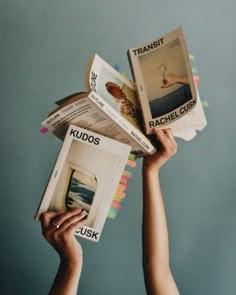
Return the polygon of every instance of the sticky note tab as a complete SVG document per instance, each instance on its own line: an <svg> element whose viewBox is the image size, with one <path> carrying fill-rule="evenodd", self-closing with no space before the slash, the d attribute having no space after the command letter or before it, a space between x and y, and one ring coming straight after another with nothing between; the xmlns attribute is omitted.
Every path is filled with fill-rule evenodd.
<svg viewBox="0 0 236 295"><path fill-rule="evenodd" d="M131 177L132 176L132 172L125 170L123 172L124 177L125 176Z"/></svg>
<svg viewBox="0 0 236 295"><path fill-rule="evenodd" d="M121 183L125 184L129 183L127 182L130 181L131 178L130 177L122 176L120 180Z"/></svg>
<svg viewBox="0 0 236 295"><path fill-rule="evenodd" d="M193 67L192 69L192 73L195 75L198 74L198 70L197 69Z"/></svg>
<svg viewBox="0 0 236 295"><path fill-rule="evenodd" d="M195 58L194 54L189 54L189 58L190 60L194 60Z"/></svg>
<svg viewBox="0 0 236 295"><path fill-rule="evenodd" d="M121 197L124 198L125 198L126 194L125 192L118 190L117 190L115 194L116 197L116 195Z"/></svg>
<svg viewBox="0 0 236 295"><path fill-rule="evenodd" d="M135 155L131 154L130 153L128 158L131 160L135 160Z"/></svg>
<svg viewBox="0 0 236 295"><path fill-rule="evenodd" d="M199 85L200 81L200 80L199 76L194 76L194 81L196 85Z"/></svg>
<svg viewBox="0 0 236 295"><path fill-rule="evenodd" d="M119 184L118 186L118 190L125 191L128 189L128 186L124 184Z"/></svg>
<svg viewBox="0 0 236 295"><path fill-rule="evenodd" d="M203 108L204 107L208 107L209 105L207 101L201 101L202 103Z"/></svg>
<svg viewBox="0 0 236 295"><path fill-rule="evenodd" d="M44 127L40 129L40 132L43 134L48 132L48 129Z"/></svg>
<svg viewBox="0 0 236 295"><path fill-rule="evenodd" d="M128 158L126 165L127 165L131 167L136 167L136 162L132 160L129 160Z"/></svg>
<svg viewBox="0 0 236 295"><path fill-rule="evenodd" d="M108 211L108 216L107 217L111 219L115 219L116 218L117 212L114 208L110 208L109 213Z"/></svg>
<svg viewBox="0 0 236 295"><path fill-rule="evenodd" d="M51 132L48 136L48 140L51 141L55 140L56 138L57 137L53 134Z"/></svg>
<svg viewBox="0 0 236 295"><path fill-rule="evenodd" d="M117 210L120 210L122 206L121 206L120 202L116 201L113 200L112 205L111 207Z"/></svg>
<svg viewBox="0 0 236 295"><path fill-rule="evenodd" d="M113 199L114 201L121 202L124 198L123 197L116 194Z"/></svg>

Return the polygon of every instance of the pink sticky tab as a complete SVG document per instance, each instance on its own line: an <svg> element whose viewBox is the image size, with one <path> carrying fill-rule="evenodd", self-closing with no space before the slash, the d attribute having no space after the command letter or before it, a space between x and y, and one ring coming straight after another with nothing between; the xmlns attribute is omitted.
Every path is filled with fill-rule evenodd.
<svg viewBox="0 0 236 295"><path fill-rule="evenodd" d="M123 184L127 184L128 181L130 181L130 178L125 176L122 176L120 180L121 183Z"/></svg>
<svg viewBox="0 0 236 295"><path fill-rule="evenodd" d="M200 80L199 76L194 76L194 81L196 85L199 85L200 84Z"/></svg>
<svg viewBox="0 0 236 295"><path fill-rule="evenodd" d="M112 205L111 207L117 210L120 210L122 206L121 205L119 202L115 201L114 202L113 200Z"/></svg>
<svg viewBox="0 0 236 295"><path fill-rule="evenodd" d="M49 131L48 130L48 129L44 127L45 128L40 129L40 132L43 134Z"/></svg>

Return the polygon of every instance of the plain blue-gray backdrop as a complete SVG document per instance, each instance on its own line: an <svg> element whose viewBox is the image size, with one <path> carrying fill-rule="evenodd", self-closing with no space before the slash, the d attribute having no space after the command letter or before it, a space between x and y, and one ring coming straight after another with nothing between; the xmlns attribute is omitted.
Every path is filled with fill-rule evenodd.
<svg viewBox="0 0 236 295"><path fill-rule="evenodd" d="M236 295L236 236L235 232L236 218L236 181L235 177L236 157L235 119L236 99L235 95L236 5L235 0L217 1L210 0L186 1L123 0L117 1L108 0L92 1L70 0L0 0L0 46L1 100L0 114L1 122L1 240L0 247L1 258L0 293L8 295L15 294L47 294L58 266L58 256L42 237L40 226L33 218L60 146L59 140L49 140L47 135L40 134L40 123L54 106L52 102L74 92L84 90L84 74L89 56L97 52L112 65L117 64L131 79L126 50L152 40L181 25L184 29L190 53L195 55L192 65L197 68L201 81L199 87L200 92L209 105L205 110L208 121L208 127L189 143L178 140L178 153L162 170L161 179L169 226L171 266L181 294ZM101 240L98 244L81 240L84 251L84 265L78 294L90 295L109 294L116 295L125 294L145 295L141 262L141 168L142 160L138 161L123 207L115 221L107 220Z"/></svg>

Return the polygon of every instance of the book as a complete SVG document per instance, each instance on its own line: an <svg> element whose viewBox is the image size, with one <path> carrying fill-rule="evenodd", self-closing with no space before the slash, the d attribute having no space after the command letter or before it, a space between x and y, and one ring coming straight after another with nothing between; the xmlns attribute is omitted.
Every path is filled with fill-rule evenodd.
<svg viewBox="0 0 236 295"><path fill-rule="evenodd" d="M163 36L136 48L130 48L127 52L132 73L136 86L140 108L141 110L146 134L151 134L154 127L161 128L171 128L174 135L182 138L186 140L192 139L196 134L196 130L202 130L207 124L205 116L197 89L195 85L185 38L182 27L180 27Z"/></svg>
<svg viewBox="0 0 236 295"><path fill-rule="evenodd" d="M146 136L143 131L142 126L141 116L135 90L134 84L124 77L100 57L96 53L89 61L85 76L86 92L82 92L76 93L62 99L57 102L59 106L49 114L48 118L41 123L43 127L48 129L59 138L63 140L69 124L73 124L81 127L101 134L121 142L128 144L132 146L132 153L139 157L152 154L156 151L155 142Z"/></svg>
<svg viewBox="0 0 236 295"><path fill-rule="evenodd" d="M79 207L87 211L86 223L75 232L75 234L84 238L97 242L101 235L102 230L112 204L118 206L118 202L112 203L117 190L121 192L116 195L122 197L126 184L119 184L123 174L124 169L128 161L131 150L131 146L111 139L101 135L74 125L70 125L68 129L47 185L39 206L35 215L35 220L39 220L42 213L48 211L54 211L62 209L67 210L74 208Z"/></svg>

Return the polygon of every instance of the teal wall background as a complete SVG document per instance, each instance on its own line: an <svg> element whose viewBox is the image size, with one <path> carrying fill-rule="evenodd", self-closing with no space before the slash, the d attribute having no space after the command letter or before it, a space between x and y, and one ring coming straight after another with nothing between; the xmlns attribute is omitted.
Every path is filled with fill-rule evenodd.
<svg viewBox="0 0 236 295"><path fill-rule="evenodd" d="M235 0L217 1L184 1L122 0L118 1L44 0L0 0L1 80L1 125L1 244L1 294L47 294L55 274L59 261L57 255L41 236L40 224L36 223L33 218L60 146L59 140L49 141L47 135L40 134L40 123L52 108L54 101L77 91L84 90L84 74L89 56L96 52L111 64L117 64L131 78L126 51L130 47L137 46L155 38L183 24L190 52L196 56L192 63L198 70L201 81L199 91L210 104L205 110L208 121L208 127L189 143L179 141L178 153L162 170L161 178L169 227L171 264L178 287L182 295L223 295L234 295L236 291L236 237L235 233L236 219L236 185L235 172L236 162L235 113L236 103L235 99L236 5ZM100 295L145 294L141 262L141 160L139 160L131 182L127 198L123 203L123 207L115 221L107 221L99 245L81 239L84 250L84 265L78 294Z"/></svg>

